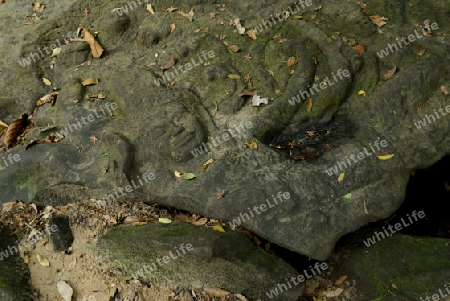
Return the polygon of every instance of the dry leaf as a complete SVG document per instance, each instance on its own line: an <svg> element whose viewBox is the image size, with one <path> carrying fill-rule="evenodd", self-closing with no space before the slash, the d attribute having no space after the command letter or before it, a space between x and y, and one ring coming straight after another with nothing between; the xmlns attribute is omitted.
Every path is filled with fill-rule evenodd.
<svg viewBox="0 0 450 301"><path fill-rule="evenodd" d="M321 295L326 297L327 298L331 298L340 296L343 291L343 289L341 288L337 288L334 290L330 290L323 292L320 293Z"/></svg>
<svg viewBox="0 0 450 301"><path fill-rule="evenodd" d="M172 220L168 218L159 218L158 220L159 222L164 224L168 224L172 223Z"/></svg>
<svg viewBox="0 0 450 301"><path fill-rule="evenodd" d="M182 173L176 170L175 171L174 173L176 177L182 178L188 180L190 180L196 178L195 174L191 173Z"/></svg>
<svg viewBox="0 0 450 301"><path fill-rule="evenodd" d="M50 265L50 264L47 258L37 252L36 251L36 256L37 260L42 266L49 267Z"/></svg>
<svg viewBox="0 0 450 301"><path fill-rule="evenodd" d="M445 86L443 85L441 85L440 88L443 94L445 95L449 95L449 93Z"/></svg>
<svg viewBox="0 0 450 301"><path fill-rule="evenodd" d="M371 21L371 22L379 27L381 27L388 23L386 22L384 22L388 20L389 19L378 15L369 16L369 17Z"/></svg>
<svg viewBox="0 0 450 301"><path fill-rule="evenodd" d="M8 147L9 147L14 143L16 142L18 137L22 134L25 127L27 126L28 122L28 114L24 113L26 114L22 114L20 118L12 122L7 128L3 137L3 141L0 141L0 146L2 143L7 146Z"/></svg>
<svg viewBox="0 0 450 301"><path fill-rule="evenodd" d="M170 26L170 32L173 32L176 27L177 26L173 23L171 23Z"/></svg>
<svg viewBox="0 0 450 301"><path fill-rule="evenodd" d="M397 290L398 290L398 286L395 284L393 283L391 284L392 288L393 288Z"/></svg>
<svg viewBox="0 0 450 301"><path fill-rule="evenodd" d="M212 287L207 287L203 289L209 296L214 297L225 297L229 295L229 292L221 289L220 288Z"/></svg>
<svg viewBox="0 0 450 301"><path fill-rule="evenodd" d="M200 218L199 220L195 221L192 222L193 225L200 226L206 224L208 220L207 218Z"/></svg>
<svg viewBox="0 0 450 301"><path fill-rule="evenodd" d="M242 91L239 95L239 97L246 96L252 96L256 94L257 92L257 90L255 89L246 89Z"/></svg>
<svg viewBox="0 0 450 301"><path fill-rule="evenodd" d="M25 251L24 254L24 262L25 264L29 264L30 262L30 255L28 251Z"/></svg>
<svg viewBox="0 0 450 301"><path fill-rule="evenodd" d="M256 40L257 40L257 38L256 34L254 30L249 30L245 32L251 39Z"/></svg>
<svg viewBox="0 0 450 301"><path fill-rule="evenodd" d="M85 40L89 45L91 50L91 54L96 58L98 58L102 55L103 51L103 49L100 45L95 39L94 37L87 28L83 28L83 36Z"/></svg>
<svg viewBox="0 0 450 301"><path fill-rule="evenodd" d="M229 50L235 53L239 51L241 49L236 45L229 45L228 48Z"/></svg>
<svg viewBox="0 0 450 301"><path fill-rule="evenodd" d="M150 14L155 14L155 12L151 4L147 4L146 8L149 13L150 11Z"/></svg>
<svg viewBox="0 0 450 301"><path fill-rule="evenodd" d="M343 181L344 177L345 177L345 173L343 171L339 176L337 181L339 182Z"/></svg>
<svg viewBox="0 0 450 301"><path fill-rule="evenodd" d="M260 106L260 104L266 104L267 106L268 102L268 98L261 98L259 95L255 94L254 94L252 98L252 106Z"/></svg>
<svg viewBox="0 0 450 301"><path fill-rule="evenodd" d="M395 154L389 154L387 155L378 156L376 157L380 160L388 160L395 156Z"/></svg>
<svg viewBox="0 0 450 301"><path fill-rule="evenodd" d="M40 4L39 2L35 2L37 3L34 3L33 7L33 11L37 13L39 13L43 11L46 5L44 4Z"/></svg>
<svg viewBox="0 0 450 301"><path fill-rule="evenodd" d="M211 228L214 230L220 232L225 233L225 231L221 225L219 224L220 225L216 225Z"/></svg>
<svg viewBox="0 0 450 301"><path fill-rule="evenodd" d="M193 8L192 7L188 14L190 20L191 22L193 18L195 14L195 13Z"/></svg>
<svg viewBox="0 0 450 301"><path fill-rule="evenodd" d="M52 85L51 81L46 78L43 78L43 81L45 85L50 86Z"/></svg>
<svg viewBox="0 0 450 301"><path fill-rule="evenodd" d="M77 262L76 256L68 265L66 270L69 271L73 270Z"/></svg>
<svg viewBox="0 0 450 301"><path fill-rule="evenodd" d="M7 211L11 210L11 208L17 203L14 201L10 202L7 202L2 205L2 211Z"/></svg>
<svg viewBox="0 0 450 301"><path fill-rule="evenodd" d="M362 55L365 51L365 46L363 44L359 44L354 47L356 51L359 55Z"/></svg>
<svg viewBox="0 0 450 301"><path fill-rule="evenodd" d="M165 10L167 12L173 12L177 10L177 8L171 7Z"/></svg>
<svg viewBox="0 0 450 301"><path fill-rule="evenodd" d="M210 158L212 159L210 159L202 165L202 173L205 171L209 164L212 164L214 161L214 159Z"/></svg>
<svg viewBox="0 0 450 301"><path fill-rule="evenodd" d="M40 98L36 103L36 104L37 107L41 106L46 103L50 103L54 104L55 99L56 101L56 97L59 93L58 91L54 91L54 92L48 94Z"/></svg>
<svg viewBox="0 0 450 301"><path fill-rule="evenodd" d="M312 99L313 98L307 98L306 101L306 110L309 114L312 109L313 104Z"/></svg>
<svg viewBox="0 0 450 301"><path fill-rule="evenodd" d="M241 77L239 75L235 74L228 74L227 77L231 79L240 79Z"/></svg>
<svg viewBox="0 0 450 301"><path fill-rule="evenodd" d="M426 50L425 49L421 49L417 54L420 56L423 56L425 54Z"/></svg>
<svg viewBox="0 0 450 301"><path fill-rule="evenodd" d="M394 67L386 72L383 76L382 79L383 80L385 81L391 78L392 78L393 74L394 75L396 71L396 67L394 64Z"/></svg>
<svg viewBox="0 0 450 301"><path fill-rule="evenodd" d="M295 64L296 58L294 57L290 57L287 62L287 66L288 68Z"/></svg>
<svg viewBox="0 0 450 301"><path fill-rule="evenodd" d="M344 275L340 277L335 281L335 286L339 286L340 285L347 279L347 275Z"/></svg>
<svg viewBox="0 0 450 301"><path fill-rule="evenodd" d="M86 79L82 82L83 87L84 86L86 86L95 85L99 83L99 79L97 78L88 78Z"/></svg>
<svg viewBox="0 0 450 301"><path fill-rule="evenodd" d="M256 140L253 140L249 143L245 142L244 144L244 148L248 148L247 147L249 148L256 149L258 148L258 144L257 144Z"/></svg>
<svg viewBox="0 0 450 301"><path fill-rule="evenodd" d="M266 72L268 72L273 78L274 76L274 72L271 70L266 70Z"/></svg>
<svg viewBox="0 0 450 301"><path fill-rule="evenodd" d="M0 119L0 136L1 136L2 131L8 127L8 125L2 121Z"/></svg>
<svg viewBox="0 0 450 301"><path fill-rule="evenodd" d="M241 34L241 35L245 33L245 28L243 27L242 26L239 19L235 19L234 22L235 25L237 29L239 34Z"/></svg>
<svg viewBox="0 0 450 301"><path fill-rule="evenodd" d="M166 70L171 68L172 67L176 64L176 60L175 57L171 57L167 62L162 68L162 70Z"/></svg>

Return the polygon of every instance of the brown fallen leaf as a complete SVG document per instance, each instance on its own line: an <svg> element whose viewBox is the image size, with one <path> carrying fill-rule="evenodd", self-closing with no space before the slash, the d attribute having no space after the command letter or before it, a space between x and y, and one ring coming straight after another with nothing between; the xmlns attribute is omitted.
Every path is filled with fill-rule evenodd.
<svg viewBox="0 0 450 301"><path fill-rule="evenodd" d="M36 102L36 106L38 107L41 106L46 103L52 103L52 105L53 105L56 99L56 97L59 93L58 91L54 91L42 97Z"/></svg>
<svg viewBox="0 0 450 301"><path fill-rule="evenodd" d="M195 221L192 222L193 225L200 226L206 224L208 220L207 218L200 218L199 220Z"/></svg>
<svg viewBox="0 0 450 301"><path fill-rule="evenodd" d="M174 23L171 23L170 26L170 32L173 32L175 30L176 26Z"/></svg>
<svg viewBox="0 0 450 301"><path fill-rule="evenodd" d="M252 96L256 94L257 92L257 90L255 89L246 89L242 91L239 95L239 97L246 96Z"/></svg>
<svg viewBox="0 0 450 301"><path fill-rule="evenodd" d="M360 55L364 54L365 50L365 46L363 44L359 44L354 47L356 52Z"/></svg>
<svg viewBox="0 0 450 301"><path fill-rule="evenodd" d="M425 49L421 49L417 54L420 56L423 56L425 54L426 50Z"/></svg>
<svg viewBox="0 0 450 301"><path fill-rule="evenodd" d="M373 15L369 17L371 21L371 22L379 27L381 27L387 24L387 22L385 22L389 19L378 15Z"/></svg>
<svg viewBox="0 0 450 301"><path fill-rule="evenodd" d="M311 112L313 104L312 99L313 98L307 98L306 101L306 110L309 114Z"/></svg>
<svg viewBox="0 0 450 301"><path fill-rule="evenodd" d="M94 37L87 28L83 28L83 35L84 39L89 45L91 50L91 54L96 58L102 57L101 56L103 52L103 49L100 44L96 41Z"/></svg>
<svg viewBox="0 0 450 301"><path fill-rule="evenodd" d="M273 78L274 76L274 72L271 70L266 70L266 72L268 72Z"/></svg>
<svg viewBox="0 0 450 301"><path fill-rule="evenodd" d="M239 51L241 49L236 45L229 45L228 48L229 50L235 53Z"/></svg>
<svg viewBox="0 0 450 301"><path fill-rule="evenodd" d="M176 64L176 60L175 57L171 57L167 62L161 69L164 71L165 70L167 70L174 66Z"/></svg>
<svg viewBox="0 0 450 301"><path fill-rule="evenodd" d="M392 78L396 71L396 67L395 64L393 68L389 70L383 75L382 80L385 81L391 78Z"/></svg>
<svg viewBox="0 0 450 301"><path fill-rule="evenodd" d="M449 95L449 93L445 86L443 85L441 85L440 88L443 94L445 95Z"/></svg>
<svg viewBox="0 0 450 301"><path fill-rule="evenodd" d="M21 115L19 119L17 119L11 123L5 131L5 133L3 137L3 140L1 144L5 145L9 148L12 144L16 142L18 137L23 133L23 131L28 124L28 114L25 113Z"/></svg>
<svg viewBox="0 0 450 301"><path fill-rule="evenodd" d="M340 277L335 281L335 286L339 286L340 285L347 279L347 275L344 275Z"/></svg>
<svg viewBox="0 0 450 301"><path fill-rule="evenodd" d="M178 9L174 7L170 7L165 10L167 12L173 12L177 10Z"/></svg>

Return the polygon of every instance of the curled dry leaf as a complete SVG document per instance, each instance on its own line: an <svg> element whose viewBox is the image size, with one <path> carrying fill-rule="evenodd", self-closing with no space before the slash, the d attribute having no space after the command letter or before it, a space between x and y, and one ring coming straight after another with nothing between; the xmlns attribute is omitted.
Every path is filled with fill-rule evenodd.
<svg viewBox="0 0 450 301"><path fill-rule="evenodd" d="M5 131L6 131L3 137L3 139L2 143L8 147L9 147L14 143L16 142L18 137L22 134L25 128L28 124L28 114L24 113L25 114L22 114L20 118L12 122Z"/></svg>
<svg viewBox="0 0 450 301"><path fill-rule="evenodd" d="M394 67L386 72L383 76L382 79L383 80L385 81L391 78L392 78L393 74L394 75L396 71L396 67L394 64Z"/></svg>
<svg viewBox="0 0 450 301"><path fill-rule="evenodd" d="M229 50L235 53L239 51L241 49L236 45L229 45L228 48Z"/></svg>
<svg viewBox="0 0 450 301"><path fill-rule="evenodd" d="M210 158L212 159L210 159L202 165L202 173L207 169L208 165L213 163L214 161L214 159Z"/></svg>
<svg viewBox="0 0 450 301"><path fill-rule="evenodd" d="M274 76L274 72L271 70L266 70L266 72L268 72L273 78Z"/></svg>
<svg viewBox="0 0 450 301"><path fill-rule="evenodd" d="M91 50L91 54L96 58L102 57L101 56L103 52L103 49L100 44L96 41L94 37L87 28L83 28L83 36L85 40L89 45Z"/></svg>
<svg viewBox="0 0 450 301"><path fill-rule="evenodd" d="M373 15L369 17L371 21L371 22L379 27L381 27L387 24L387 22L385 22L389 19L378 15Z"/></svg>
<svg viewBox="0 0 450 301"><path fill-rule="evenodd" d="M97 78L88 78L86 79L82 82L83 87L84 86L86 86L95 85L99 83L99 79Z"/></svg>
<svg viewBox="0 0 450 301"><path fill-rule="evenodd" d="M174 23L171 23L170 26L170 32L173 32L175 30L176 26Z"/></svg>
<svg viewBox="0 0 450 301"><path fill-rule="evenodd" d="M54 92L48 94L42 97L36 102L36 106L38 107L44 105L46 103L52 103L53 106L55 99L56 101L56 97L59 93L58 91L54 91Z"/></svg>
<svg viewBox="0 0 450 301"><path fill-rule="evenodd" d="M443 94L445 95L449 95L449 93L445 86L443 85L441 85L440 88Z"/></svg>
<svg viewBox="0 0 450 301"><path fill-rule="evenodd" d="M237 29L239 34L241 34L241 35L245 33L245 28L243 27L242 26L239 19L235 19L233 22L235 25Z"/></svg>

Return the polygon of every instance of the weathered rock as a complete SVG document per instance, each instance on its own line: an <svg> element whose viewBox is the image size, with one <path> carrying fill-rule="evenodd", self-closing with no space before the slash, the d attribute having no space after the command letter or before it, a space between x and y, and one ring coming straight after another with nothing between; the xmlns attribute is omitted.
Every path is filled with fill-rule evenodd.
<svg viewBox="0 0 450 301"><path fill-rule="evenodd" d="M342 242L341 246L336 249L331 258L335 263L332 275L336 279L343 275L347 275L349 280L356 280L356 285L358 300L426 300L427 295L431 299L433 294L437 294L441 297L439 290L448 295L446 288L450 289L448 281L450 274L450 257L448 239L436 238L416 237L395 233L390 237L382 239L369 247L363 244L364 240L373 236L375 231L380 232L385 230L378 228L369 228L359 232ZM393 283L398 289L392 288Z"/></svg>
<svg viewBox="0 0 450 301"><path fill-rule="evenodd" d="M52 231L52 235L50 236L50 240L54 251L64 251L68 249L72 245L74 238L69 224L69 220L67 216L61 215L56 215L49 220L49 227L57 231Z"/></svg>
<svg viewBox="0 0 450 301"><path fill-rule="evenodd" d="M0 120L9 123L25 112L31 113L37 100L52 90L41 82L44 76L62 89L55 105L44 104L32 118L36 128L55 127L54 131L62 132L70 124L81 122L80 129L67 132L65 139L55 144L38 144L25 151L23 146L16 146L9 152L20 154L21 160L0 172L0 190L4 192L2 202L18 199L60 203L112 193L114 188L125 186L152 171L157 178L120 198L132 200L137 197L228 221L249 213L249 209L264 204L279 192L290 192L289 200L241 222L242 226L284 247L320 260L328 258L338 239L370 222L388 217L401 205L411 170L428 167L450 151L449 119L437 111L449 105L447 96L439 89L442 84L450 88L448 1L438 0L426 5L417 0L403 4L375 0L365 1L370 12L388 18L387 24L380 28L372 23L360 5L326 0L295 12L304 19L273 20L265 27L261 22L272 14L285 12L291 3L287 1L229 2L222 13L214 3L155 1L156 13L148 17L143 6L121 14L110 11L125 4L116 0L91 10L87 18L81 14L85 6L82 1L62 1L47 7L34 25L17 25L15 21L32 14L31 6L12 2L1 4L0 26L5 29L0 35L0 71L1 106ZM51 57L39 51L79 27L88 27L105 47L104 56L93 59L84 43L64 45L53 70L49 68ZM318 143L299 148L276 149L269 144L280 137L295 137L301 142L324 124L334 129L331 136ZM428 19L439 26L432 33L384 55L379 52L417 29ZM260 96L271 99L268 104L253 108L248 98L238 96L247 88L255 88ZM256 40L240 34L228 22L237 18L248 29L260 25ZM242 122L250 121L253 126L225 139L224 134ZM192 22L178 13L165 11L170 5L188 13L192 7L195 12ZM174 176L174 170L196 173L197 178L189 182ZM89 77L99 77L99 85L77 88L76 84ZM313 108L309 113L300 95L309 90ZM319 92L309 89L328 78L331 83ZM397 73L385 82L380 78L395 65ZM216 161L202 174L200 166L212 157ZM258 139L258 149L244 148L243 143ZM365 52L361 57L354 49L354 44L365 44ZM112 115L100 113L113 103L118 104ZM101 92L107 98L94 101L83 100ZM241 52L231 53L225 43L239 45ZM378 138L387 141L388 146L378 149L374 145ZM161 73L163 68L173 56L177 64ZM82 119L96 113L101 116L83 124ZM379 160L375 156L395 154L391 160ZM79 187L79 196L74 190L63 192L66 186ZM356 160L365 147L371 154ZM338 70L348 70L349 76L338 77ZM44 200L48 190L55 194L55 198ZM287 68L289 57L296 57L295 64ZM313 163L294 159L301 156L317 162ZM226 190L226 196L218 201L217 193ZM294 97L302 102L294 106L289 103ZM93 135L100 138L95 144L88 139ZM342 182L336 181L342 171L346 175ZM241 75L240 79L227 78L229 74ZM170 23L176 23L175 31L170 32ZM365 90L366 96L357 95L360 90ZM341 198L349 193L353 194L350 199ZM425 56L416 54L426 48ZM219 135L221 142L210 139Z"/></svg>
<svg viewBox="0 0 450 301"><path fill-rule="evenodd" d="M5 301L24 301L37 300L32 293L30 274L28 267L23 261L19 253L19 247L16 242L13 241L10 236L10 231L4 225L0 223L0 300Z"/></svg>
<svg viewBox="0 0 450 301"><path fill-rule="evenodd" d="M269 300L266 293L276 287L278 282L285 282L286 278L296 277L300 274L282 260L265 252L254 244L244 235L234 231L229 231L222 233L202 227L198 227L188 224L175 224L161 225L156 224L140 227L122 226L111 228L99 241L99 254L108 266L121 269L129 275L152 284L165 286L174 289L180 288L195 289L207 287L219 287L233 293L241 293L249 298L256 299ZM295 300L302 294L304 283L300 283L272 300Z"/></svg>

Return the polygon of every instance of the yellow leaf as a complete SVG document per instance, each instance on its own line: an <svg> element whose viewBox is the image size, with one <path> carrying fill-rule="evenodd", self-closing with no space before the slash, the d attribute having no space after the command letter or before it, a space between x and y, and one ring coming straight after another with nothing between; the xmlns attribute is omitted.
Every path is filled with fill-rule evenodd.
<svg viewBox="0 0 450 301"><path fill-rule="evenodd" d="M387 155L378 156L376 157L380 160L388 160L395 156L395 154L389 154Z"/></svg>
<svg viewBox="0 0 450 301"><path fill-rule="evenodd" d="M239 75L235 74L228 74L227 77L231 79L240 79L241 77Z"/></svg>
<svg viewBox="0 0 450 301"><path fill-rule="evenodd" d="M358 95L362 95L365 96L366 94L367 93L363 90L359 90L361 91L358 91Z"/></svg>
<svg viewBox="0 0 450 301"><path fill-rule="evenodd" d="M159 218L158 222L159 220L159 222L164 224L168 224L172 223L172 220L168 218Z"/></svg>
<svg viewBox="0 0 450 301"><path fill-rule="evenodd" d="M209 164L210 164L214 162L214 159L210 158L212 159L210 159L202 165L202 173L205 171Z"/></svg>
<svg viewBox="0 0 450 301"><path fill-rule="evenodd" d="M287 62L287 66L288 68L292 66L294 63L295 65L296 58L294 57L289 57L288 61Z"/></svg>
<svg viewBox="0 0 450 301"><path fill-rule="evenodd" d="M266 72L268 72L273 78L274 76L274 72L271 70L266 70Z"/></svg>
<svg viewBox="0 0 450 301"><path fill-rule="evenodd" d="M83 86L95 85L98 84L99 80L98 78L89 78L85 79L82 83Z"/></svg>
<svg viewBox="0 0 450 301"><path fill-rule="evenodd" d="M45 85L50 86L52 85L51 81L46 78L43 78L43 81Z"/></svg>
<svg viewBox="0 0 450 301"><path fill-rule="evenodd" d="M173 23L171 23L170 26L170 32L173 32L176 27L177 26Z"/></svg>
<svg viewBox="0 0 450 301"><path fill-rule="evenodd" d="M249 30L245 32L251 39L256 40L257 40L257 37L254 31L253 30Z"/></svg>
<svg viewBox="0 0 450 301"><path fill-rule="evenodd" d="M221 225L216 225L212 227L213 230L224 233L225 231Z"/></svg>
<svg viewBox="0 0 450 301"><path fill-rule="evenodd" d="M293 69L291 69L289 73L291 75L295 73L295 70Z"/></svg>
<svg viewBox="0 0 450 301"><path fill-rule="evenodd" d="M29 252L26 251L24 254L24 263L27 264L30 262L30 257Z"/></svg>
<svg viewBox="0 0 450 301"><path fill-rule="evenodd" d="M253 140L249 143L245 142L244 144L244 148L248 148L247 147L254 149L257 149L258 147L258 145L256 141L254 140Z"/></svg>
<svg viewBox="0 0 450 301"><path fill-rule="evenodd" d="M396 289L397 290L398 290L398 286L397 285L393 283L392 285L391 283L392 288Z"/></svg>
<svg viewBox="0 0 450 301"><path fill-rule="evenodd" d="M42 266L49 267L50 265L50 264L46 257L43 256L36 252L36 256L38 261Z"/></svg>
<svg viewBox="0 0 450 301"><path fill-rule="evenodd" d="M306 103L306 110L309 114L312 109L312 105L313 106L312 100L311 98L307 98Z"/></svg>
<svg viewBox="0 0 450 301"><path fill-rule="evenodd" d="M297 20L301 20L302 18L302 16L293 16L293 18Z"/></svg>
<svg viewBox="0 0 450 301"><path fill-rule="evenodd" d="M343 171L339 176L337 181L339 182L343 181L344 177L345 177L345 173Z"/></svg>

